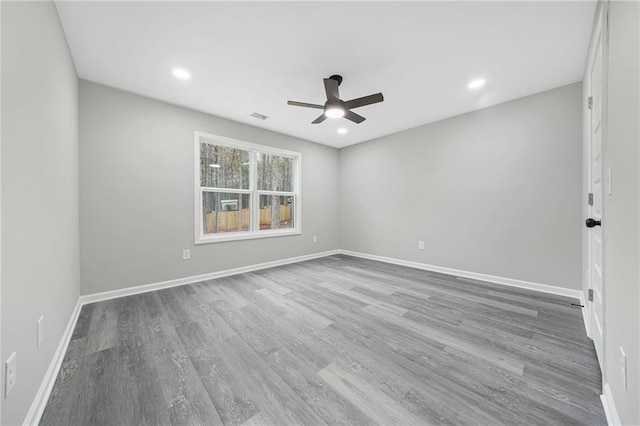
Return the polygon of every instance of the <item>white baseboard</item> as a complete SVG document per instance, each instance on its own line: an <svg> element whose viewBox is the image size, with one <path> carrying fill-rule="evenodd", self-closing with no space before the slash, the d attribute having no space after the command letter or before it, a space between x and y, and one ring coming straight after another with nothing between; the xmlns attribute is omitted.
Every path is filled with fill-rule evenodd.
<svg viewBox="0 0 640 426"><path fill-rule="evenodd" d="M23 423L25 425L38 425L54 385L63 361L77 321L82 305L79 299L76 304L59 343L49 366L32 404L27 414Z"/></svg>
<svg viewBox="0 0 640 426"><path fill-rule="evenodd" d="M582 308L583 322L585 327L585 331L588 338L592 339L591 334L591 328L590 326L591 322L589 317L590 313L588 307L587 309L587 305L585 297L584 292L580 291L580 304L584 307Z"/></svg>
<svg viewBox="0 0 640 426"><path fill-rule="evenodd" d="M579 299L583 296L581 291L544 284L531 282L515 279L467 271L410 261L345 250L338 250L341 254L409 267L417 269L425 270L482 281L546 293Z"/></svg>
<svg viewBox="0 0 640 426"><path fill-rule="evenodd" d="M143 285L116 290L80 296L80 300L83 305L96 302L149 292L167 288L175 287L228 276L294 263L305 261L328 256L339 254L339 250L327 251L273 261L220 271L194 276Z"/></svg>
<svg viewBox="0 0 640 426"><path fill-rule="evenodd" d="M608 425L613 426L617 426L621 424L617 411L611 390L608 384L603 385L603 393L600 397L604 410Z"/></svg>

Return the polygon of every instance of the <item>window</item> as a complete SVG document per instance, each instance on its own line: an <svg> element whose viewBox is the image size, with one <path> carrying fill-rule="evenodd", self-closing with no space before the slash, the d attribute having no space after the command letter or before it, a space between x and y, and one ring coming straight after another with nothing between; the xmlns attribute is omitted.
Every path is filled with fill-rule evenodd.
<svg viewBox="0 0 640 426"><path fill-rule="evenodd" d="M195 236L195 244L201 243L296 234L300 234L300 153L287 151L200 132L195 132L195 209L196 213Z"/></svg>

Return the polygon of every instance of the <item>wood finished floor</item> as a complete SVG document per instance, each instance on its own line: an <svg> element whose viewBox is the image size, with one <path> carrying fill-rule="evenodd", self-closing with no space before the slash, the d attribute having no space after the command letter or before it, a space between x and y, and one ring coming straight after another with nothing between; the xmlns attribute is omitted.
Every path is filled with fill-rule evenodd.
<svg viewBox="0 0 640 426"><path fill-rule="evenodd" d="M437 424L458 425L537 424L607 424L599 398L601 382L592 342L586 337L580 309L570 305L574 300L345 256L333 256L84 306L40 424L45 425L117 425L220 424L243 425L336 424L347 425Z"/></svg>

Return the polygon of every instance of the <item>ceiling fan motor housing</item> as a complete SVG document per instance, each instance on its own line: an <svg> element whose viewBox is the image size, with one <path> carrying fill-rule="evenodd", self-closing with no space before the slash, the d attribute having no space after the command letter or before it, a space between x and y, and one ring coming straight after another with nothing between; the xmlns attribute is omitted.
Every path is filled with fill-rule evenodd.
<svg viewBox="0 0 640 426"><path fill-rule="evenodd" d="M330 100L327 100L324 105L325 105L325 109L331 107L346 109L345 104L345 102L339 99L334 99Z"/></svg>

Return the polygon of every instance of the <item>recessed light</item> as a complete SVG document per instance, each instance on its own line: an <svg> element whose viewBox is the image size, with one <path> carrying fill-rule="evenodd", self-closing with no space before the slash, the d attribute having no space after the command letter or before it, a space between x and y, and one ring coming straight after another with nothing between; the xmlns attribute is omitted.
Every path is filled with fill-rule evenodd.
<svg viewBox="0 0 640 426"><path fill-rule="evenodd" d="M179 79L184 80L190 79L191 76L190 73L183 69L174 69L173 72L174 76Z"/></svg>
<svg viewBox="0 0 640 426"><path fill-rule="evenodd" d="M468 88L473 89L479 88L485 85L486 81L483 79L479 79L469 82L468 87Z"/></svg>
<svg viewBox="0 0 640 426"><path fill-rule="evenodd" d="M217 164L210 164L209 167L214 168L221 168L221 165Z"/></svg>
<svg viewBox="0 0 640 426"><path fill-rule="evenodd" d="M339 128L337 131L338 134L345 134L347 133L347 129L345 128Z"/></svg>

